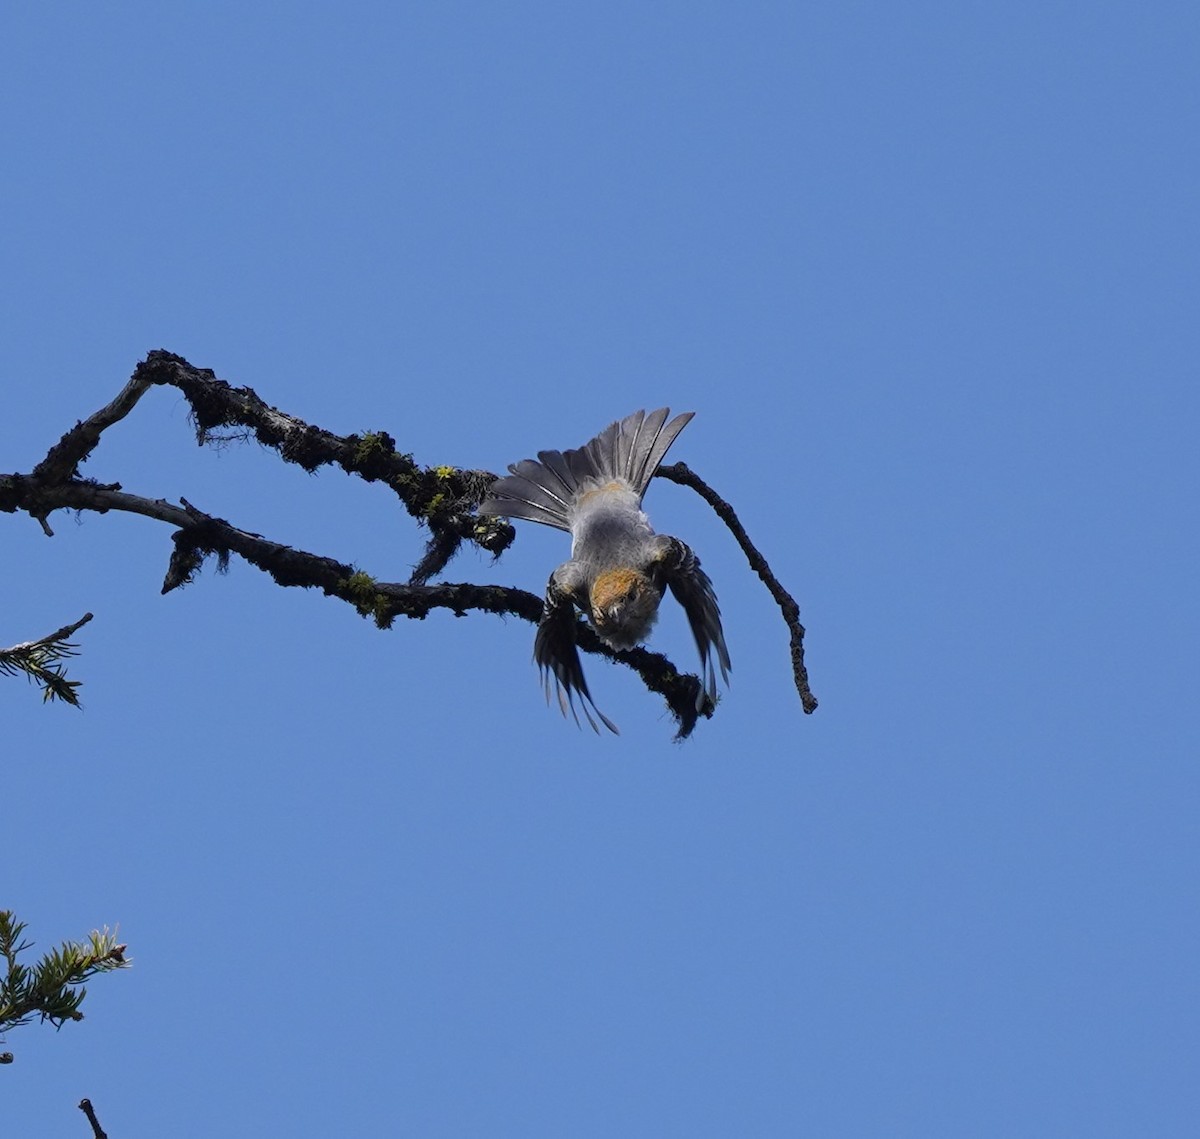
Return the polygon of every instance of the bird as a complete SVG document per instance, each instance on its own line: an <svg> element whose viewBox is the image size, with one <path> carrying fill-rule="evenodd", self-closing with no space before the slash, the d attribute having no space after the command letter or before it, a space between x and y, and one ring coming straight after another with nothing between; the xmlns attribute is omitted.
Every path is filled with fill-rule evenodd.
<svg viewBox="0 0 1200 1139"><path fill-rule="evenodd" d="M611 424L580 449L548 450L508 466L509 474L493 483L479 509L479 514L532 521L571 533L571 557L551 573L534 644L534 655L549 701L552 682L561 711L579 721L575 706L576 695L589 725L599 734L596 718L614 734L619 729L596 705L587 686L577 648L577 611L585 615L603 643L618 651L633 648L649 636L667 588L684 610L701 659L702 683L696 706L716 700L718 667L726 685L731 665L713 585L693 551L678 538L655 533L641 505L646 489L670 447L696 413L684 412L668 422L669 409L641 410Z"/></svg>

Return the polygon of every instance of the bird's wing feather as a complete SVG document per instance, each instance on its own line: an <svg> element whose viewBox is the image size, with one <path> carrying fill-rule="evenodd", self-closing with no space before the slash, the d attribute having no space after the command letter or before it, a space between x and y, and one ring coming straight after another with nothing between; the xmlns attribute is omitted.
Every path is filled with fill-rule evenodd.
<svg viewBox="0 0 1200 1139"><path fill-rule="evenodd" d="M711 580L701 568L699 560L687 545L675 538L667 538L657 562L662 579L684 610L695 640L703 666L705 692L714 700L716 696L716 670L713 662L714 656L723 680L727 684L731 663L722 628L718 603Z"/></svg>
<svg viewBox="0 0 1200 1139"><path fill-rule="evenodd" d="M615 734L619 734L617 726L599 710L591 696L584 675L576 643L577 618L574 594L562 584L557 571L549 579L543 612L535 638L534 657L544 679L547 697L549 701L552 681L561 711L565 716L569 710L578 725L574 696L577 692L585 718L594 731L599 732L593 713L603 725Z"/></svg>

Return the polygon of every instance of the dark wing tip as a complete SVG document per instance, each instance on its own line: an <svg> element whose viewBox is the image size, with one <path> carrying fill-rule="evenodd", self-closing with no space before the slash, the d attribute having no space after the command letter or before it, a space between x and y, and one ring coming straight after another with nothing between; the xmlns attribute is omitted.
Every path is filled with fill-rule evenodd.
<svg viewBox="0 0 1200 1139"><path fill-rule="evenodd" d="M579 695L579 705L589 725L599 734L596 718L613 734L620 734L617 726L599 710L590 694L576 644L576 615L572 596L558 586L556 579L552 574L547 590L545 604L535 639L534 658L542 674L548 702L553 681L560 709L565 717L569 711L578 726L580 724L574 696Z"/></svg>
<svg viewBox="0 0 1200 1139"><path fill-rule="evenodd" d="M717 670L719 666L722 680L728 686L731 662L721 623L719 606L711 580L701 568L699 560L687 545L675 538L670 538L662 560L664 580L684 610L701 659L703 691L714 703L717 695Z"/></svg>

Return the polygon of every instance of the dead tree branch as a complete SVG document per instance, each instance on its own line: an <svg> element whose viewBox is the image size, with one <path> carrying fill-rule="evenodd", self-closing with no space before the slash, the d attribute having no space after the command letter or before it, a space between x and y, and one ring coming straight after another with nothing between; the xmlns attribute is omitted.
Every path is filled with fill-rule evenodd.
<svg viewBox="0 0 1200 1139"><path fill-rule="evenodd" d="M339 436L270 407L249 387L235 388L173 354L156 349L139 365L124 390L108 405L67 432L30 474L0 475L0 512L26 512L52 534L47 519L56 510L136 513L174 526L173 550L163 584L164 594L190 582L210 555L223 568L233 553L265 572L279 585L316 588L347 603L385 629L399 616L421 619L437 607L461 616L472 610L514 615L535 623L541 618L542 600L530 592L505 586L458 583L429 584L467 540L497 557L512 543L516 533L507 521L477 515L476 508L496 476L490 472L445 466L421 467L410 454L396 452L394 437L383 431ZM310 473L327 464L391 488L411 515L431 531L424 555L407 583L382 583L352 565L280 544L201 511L183 498L178 504L128 493L117 483L105 484L79 477L79 466L92 455L106 429L127 415L146 391L154 385L174 386L187 400L199 444L218 442L225 428L248 435ZM636 671L648 689L662 695L678 725L678 738L689 736L700 716L711 717L714 707L696 676L679 672L666 657L642 648L614 653L582 622L577 640L581 650L617 660ZM801 627L795 602L782 589L729 507L681 463L658 473L696 489L734 532L756 571L780 603L792 634L794 669L806 713L817 707L804 674Z"/></svg>
<svg viewBox="0 0 1200 1139"><path fill-rule="evenodd" d="M516 533L508 523L475 515L475 509L496 477L491 472L442 466L422 467L408 454L397 452L394 438L384 431L339 436L269 406L249 387L233 388L208 369L197 369L181 357L156 349L136 368L131 384L174 386L186 398L199 445L220 439L222 429L235 428L250 432L259 443L276 451L284 461L294 463L310 473L326 465L335 465L370 482L380 481L397 495L409 513L431 531L425 553L409 581L423 584L442 571L466 539L497 556L510 546Z"/></svg>
<svg viewBox="0 0 1200 1139"><path fill-rule="evenodd" d="M763 556L753 544L732 507L681 461L671 465L658 468L657 475L695 490L713 509L730 530L743 550L752 569L756 572L780 607L790 634L792 666L794 679L804 712L810 715L818 706L818 702L810 688L805 664L803 639L806 632L799 619L799 607L795 600L780 584Z"/></svg>
<svg viewBox="0 0 1200 1139"><path fill-rule="evenodd" d="M93 1130L93 1139L107 1139L107 1134L102 1128L97 1117L90 1099L85 1098L78 1105L79 1109L84 1112Z"/></svg>

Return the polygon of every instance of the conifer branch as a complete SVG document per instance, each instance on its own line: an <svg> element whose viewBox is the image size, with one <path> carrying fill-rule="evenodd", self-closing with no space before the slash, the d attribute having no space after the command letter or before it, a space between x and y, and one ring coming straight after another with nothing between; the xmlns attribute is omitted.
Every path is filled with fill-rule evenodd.
<svg viewBox="0 0 1200 1139"><path fill-rule="evenodd" d="M130 963L125 956L126 946L117 942L115 934L106 929L92 932L86 942L67 942L48 952L32 967L17 960L33 943L21 940L26 924L16 920L11 911L1 910L0 915L0 954L6 966L4 978L0 979L0 1033L27 1024L37 1017L60 1028L65 1022L84 1019L79 1008L86 994L83 983L94 976L127 967Z"/></svg>
<svg viewBox="0 0 1200 1139"><path fill-rule="evenodd" d="M82 682L67 680L64 666L59 661L78 654L78 646L66 640L94 617L88 612L79 620L35 641L25 642L0 651L0 673L10 675L22 673L42 687L44 701L57 699L76 707L80 706L76 690Z"/></svg>

